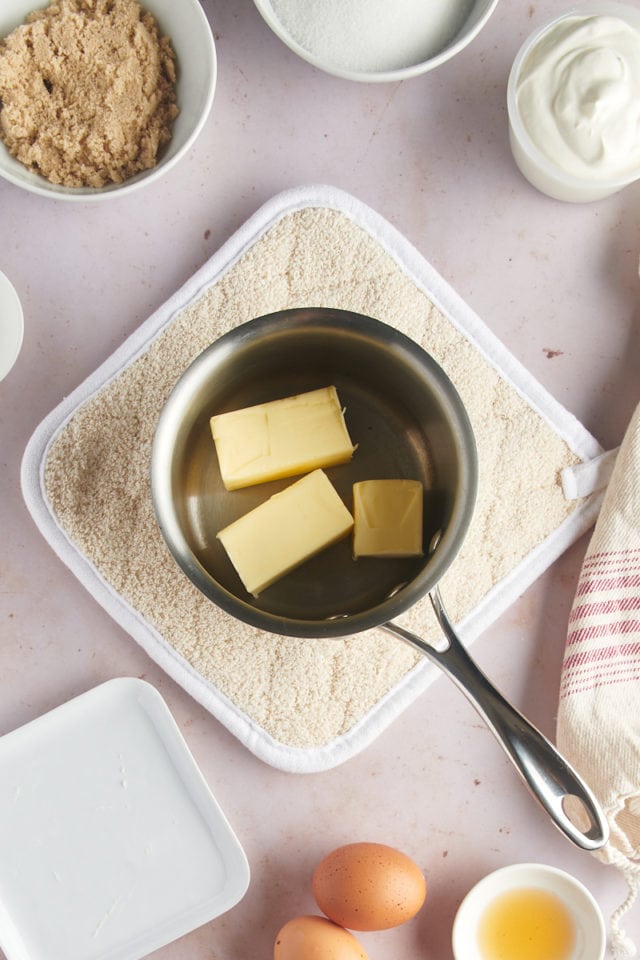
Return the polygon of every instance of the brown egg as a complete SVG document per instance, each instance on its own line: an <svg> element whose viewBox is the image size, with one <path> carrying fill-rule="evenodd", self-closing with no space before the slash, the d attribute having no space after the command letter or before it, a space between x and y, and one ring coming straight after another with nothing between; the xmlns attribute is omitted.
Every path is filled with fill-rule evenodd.
<svg viewBox="0 0 640 960"><path fill-rule="evenodd" d="M349 932L325 917L315 916L301 916L290 920L282 927L277 936L274 947L274 960L369 960L366 953L356 938Z"/></svg>
<svg viewBox="0 0 640 960"><path fill-rule="evenodd" d="M329 854L318 864L313 877L313 893L319 907L327 917L344 927L359 931L384 930L401 924L412 918L423 905L426 895L426 882L421 870L407 855L385 844L361 842L344 845Z"/></svg>

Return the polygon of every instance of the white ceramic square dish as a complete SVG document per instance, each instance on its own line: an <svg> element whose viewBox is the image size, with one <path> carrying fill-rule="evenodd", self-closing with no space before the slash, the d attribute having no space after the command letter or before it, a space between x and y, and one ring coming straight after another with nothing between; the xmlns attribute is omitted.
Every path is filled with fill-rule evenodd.
<svg viewBox="0 0 640 960"><path fill-rule="evenodd" d="M0 946L8 960L136 960L229 910L244 896L250 879L246 856L199 770L167 706L155 688L140 679L121 678L103 684L0 738Z"/></svg>

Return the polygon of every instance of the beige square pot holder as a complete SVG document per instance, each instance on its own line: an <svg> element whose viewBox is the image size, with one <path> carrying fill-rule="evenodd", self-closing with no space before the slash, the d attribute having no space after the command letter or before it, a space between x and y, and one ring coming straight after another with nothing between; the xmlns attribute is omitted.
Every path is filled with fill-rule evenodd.
<svg viewBox="0 0 640 960"><path fill-rule="evenodd" d="M43 421L30 441L23 459L22 481L25 500L44 537L95 598L157 663L262 760L287 771L308 772L334 767L365 747L438 676L438 669L400 641L377 629L336 640L303 640L266 634L233 619L200 594L176 565L156 526L150 495L150 454L156 421L170 391L189 363L216 338L246 320L286 308L310 306L346 309L372 316L403 331L430 352L456 385L472 421L479 454L480 481L475 515L462 550L440 585L447 605L467 644L480 634L573 542L594 524L609 468L600 446L576 419L555 401L395 228L355 198L327 185L288 190L269 201L172 297ZM399 620L404 626L430 639L438 634L426 597Z"/></svg>

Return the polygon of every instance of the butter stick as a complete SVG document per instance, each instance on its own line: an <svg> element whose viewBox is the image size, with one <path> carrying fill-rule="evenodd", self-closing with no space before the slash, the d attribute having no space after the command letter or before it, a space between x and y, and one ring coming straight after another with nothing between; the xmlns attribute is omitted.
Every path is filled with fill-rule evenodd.
<svg viewBox="0 0 640 960"><path fill-rule="evenodd" d="M256 596L277 580L327 547L348 535L353 526L353 518L324 471L316 470L303 477L221 530L217 535L248 592Z"/></svg>
<svg viewBox="0 0 640 960"><path fill-rule="evenodd" d="M223 482L227 490L233 490L277 479L284 478L348 462L356 449L350 439L336 389L330 386L297 395L213 416L210 422Z"/></svg>
<svg viewBox="0 0 640 960"><path fill-rule="evenodd" d="M354 511L354 526L353 549L354 557L403 557L420 556L423 552L423 487L421 481L396 479L362 481L353 485Z"/></svg>

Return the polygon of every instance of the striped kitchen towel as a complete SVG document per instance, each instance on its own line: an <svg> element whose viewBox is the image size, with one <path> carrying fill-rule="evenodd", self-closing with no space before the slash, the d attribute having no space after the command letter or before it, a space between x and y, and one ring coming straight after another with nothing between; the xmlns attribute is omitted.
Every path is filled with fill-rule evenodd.
<svg viewBox="0 0 640 960"><path fill-rule="evenodd" d="M601 803L610 825L610 841L596 856L620 868L629 885L629 896L611 920L611 947L615 958L637 956L637 950L619 927L621 917L633 904L640 889L640 405L636 410L619 451L596 525L584 560L572 608L562 671L557 726L558 749L581 771Z"/></svg>

